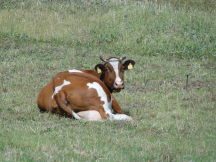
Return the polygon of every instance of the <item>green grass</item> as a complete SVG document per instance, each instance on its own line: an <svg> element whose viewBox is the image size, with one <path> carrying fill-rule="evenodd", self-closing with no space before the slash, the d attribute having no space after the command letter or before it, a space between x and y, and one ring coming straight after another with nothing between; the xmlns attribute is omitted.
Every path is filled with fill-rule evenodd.
<svg viewBox="0 0 216 162"><path fill-rule="evenodd" d="M0 5L0 129L0 161L216 161L216 117L215 113L216 107L216 14L214 8L215 2L211 0L151 1L111 1L101 0L79 1L57 1L39 0L15 1L1 0ZM105 57L126 55L136 61L135 69L125 73L126 89L120 93L115 95L125 112L129 113L135 120L131 122L118 121L112 122L83 122L57 116L52 114L39 112L36 105L36 97L39 91L56 73L73 68L81 68L92 69L99 61L100 54ZM186 75L189 75L189 82L186 90Z"/></svg>

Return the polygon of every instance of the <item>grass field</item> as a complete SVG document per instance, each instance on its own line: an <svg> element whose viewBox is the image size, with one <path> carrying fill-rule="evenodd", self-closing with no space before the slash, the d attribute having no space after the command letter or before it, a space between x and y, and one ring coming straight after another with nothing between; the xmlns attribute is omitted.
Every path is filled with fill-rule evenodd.
<svg viewBox="0 0 216 162"><path fill-rule="evenodd" d="M0 0L0 149L0 161L176 161L205 162L216 161L216 23L215 0L156 0L152 1L112 0L79 0L22 0L16 1ZM126 82L125 90L115 95L124 110L133 117L134 121L130 122L121 121L91 122L78 121L47 113L39 113L36 104L36 97L39 91L56 73L74 68L82 68L91 69L98 63L100 54L106 58L112 56L120 56L124 55L136 61L136 66L134 70L126 72L125 76ZM188 74L188 84L186 88L186 78Z"/></svg>

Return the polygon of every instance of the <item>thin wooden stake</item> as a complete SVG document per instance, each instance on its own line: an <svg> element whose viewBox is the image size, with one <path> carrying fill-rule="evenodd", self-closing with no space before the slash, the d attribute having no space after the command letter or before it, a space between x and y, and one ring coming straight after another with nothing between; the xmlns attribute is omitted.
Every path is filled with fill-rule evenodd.
<svg viewBox="0 0 216 162"><path fill-rule="evenodd" d="M188 86L189 74L187 74L186 77L186 90L188 90Z"/></svg>

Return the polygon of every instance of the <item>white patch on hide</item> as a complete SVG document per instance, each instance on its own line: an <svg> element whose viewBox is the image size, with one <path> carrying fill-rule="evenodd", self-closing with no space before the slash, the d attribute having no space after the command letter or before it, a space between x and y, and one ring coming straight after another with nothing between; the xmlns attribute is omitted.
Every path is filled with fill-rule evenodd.
<svg viewBox="0 0 216 162"><path fill-rule="evenodd" d="M84 73L82 71L74 69L70 70L67 71L71 73L73 72L80 73Z"/></svg>
<svg viewBox="0 0 216 162"><path fill-rule="evenodd" d="M52 96L53 99L54 96L55 95L60 91L61 91L62 88L67 85L71 84L71 82L64 80L63 84L62 84L59 86L55 87L55 90Z"/></svg>

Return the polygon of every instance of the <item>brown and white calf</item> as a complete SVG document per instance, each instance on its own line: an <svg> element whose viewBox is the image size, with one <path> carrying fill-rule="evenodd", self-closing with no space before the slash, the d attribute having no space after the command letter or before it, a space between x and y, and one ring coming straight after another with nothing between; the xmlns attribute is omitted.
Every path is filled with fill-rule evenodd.
<svg viewBox="0 0 216 162"><path fill-rule="evenodd" d="M95 66L95 70L75 69L59 73L44 87L41 90L38 96L37 101L38 108L42 111L49 111L63 115L72 116L76 119L95 120L103 120L107 119L112 120L129 120L132 118L124 114L121 108L116 100L112 94L114 92L120 92L124 87L124 70L132 69L135 64L134 60L128 60L124 62L125 57L119 58L113 57L105 60L102 57L101 59L104 63Z"/></svg>

